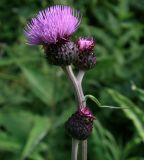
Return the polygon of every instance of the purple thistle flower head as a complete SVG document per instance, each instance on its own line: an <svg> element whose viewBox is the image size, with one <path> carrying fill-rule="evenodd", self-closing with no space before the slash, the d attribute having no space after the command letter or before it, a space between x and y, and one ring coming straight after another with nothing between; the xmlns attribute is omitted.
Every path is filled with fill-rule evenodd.
<svg viewBox="0 0 144 160"><path fill-rule="evenodd" d="M85 52L84 51L88 52L92 52L94 48L95 44L95 42L93 38L79 38L77 42L78 47L81 52Z"/></svg>
<svg viewBox="0 0 144 160"><path fill-rule="evenodd" d="M42 44L43 45L50 44L54 44L62 40L68 40L71 35L76 31L79 26L80 22L80 17L79 12L70 7L70 6L57 5L48 8L42 11L40 11L36 17L32 19L30 23L28 23L25 29L25 34L27 38L28 43L32 45L38 45Z"/></svg>

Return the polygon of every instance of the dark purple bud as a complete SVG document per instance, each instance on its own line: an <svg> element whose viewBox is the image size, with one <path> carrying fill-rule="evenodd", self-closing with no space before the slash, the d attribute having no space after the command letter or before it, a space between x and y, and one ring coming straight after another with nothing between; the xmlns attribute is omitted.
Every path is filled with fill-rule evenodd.
<svg viewBox="0 0 144 160"><path fill-rule="evenodd" d="M93 126L93 121L95 118L92 113L88 107L82 107L77 111L69 118L65 124L65 127L69 134L74 138L79 140L83 140L87 139L90 134L91 134Z"/></svg>
<svg viewBox="0 0 144 160"><path fill-rule="evenodd" d="M67 42L55 44L51 44L44 47L46 56L46 58L49 64L57 65L62 66L70 65L74 60L76 56L78 53L78 49L76 44L72 42L69 41Z"/></svg>
<svg viewBox="0 0 144 160"><path fill-rule="evenodd" d="M74 63L74 65L78 68L82 70L87 70L91 69L95 66L96 62L96 58L95 54L91 53L89 54L79 54L78 57Z"/></svg>
<svg viewBox="0 0 144 160"><path fill-rule="evenodd" d="M79 55L78 53L76 60L75 58L74 65L78 68L84 70L88 70L94 67L96 63L96 57L94 53L93 52L95 44L94 40L92 39L94 38L79 38L78 42L77 40L77 44L79 51Z"/></svg>

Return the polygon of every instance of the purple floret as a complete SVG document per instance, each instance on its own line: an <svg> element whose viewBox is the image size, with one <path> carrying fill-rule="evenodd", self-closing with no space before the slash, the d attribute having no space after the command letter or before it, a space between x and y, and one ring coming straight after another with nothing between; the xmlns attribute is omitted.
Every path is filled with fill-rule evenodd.
<svg viewBox="0 0 144 160"><path fill-rule="evenodd" d="M95 42L93 38L89 38L85 37L87 38L79 38L77 43L79 48L81 52L86 51L90 52L93 51L95 44Z"/></svg>
<svg viewBox="0 0 144 160"><path fill-rule="evenodd" d="M66 40L76 31L79 26L80 22L80 17L79 12L75 10L68 6L57 5L48 8L42 11L40 11L36 17L32 19L30 23L28 23L25 29L25 34L27 38L28 44L34 45L38 45L43 44L41 45L50 44L54 44L60 41L61 40Z"/></svg>

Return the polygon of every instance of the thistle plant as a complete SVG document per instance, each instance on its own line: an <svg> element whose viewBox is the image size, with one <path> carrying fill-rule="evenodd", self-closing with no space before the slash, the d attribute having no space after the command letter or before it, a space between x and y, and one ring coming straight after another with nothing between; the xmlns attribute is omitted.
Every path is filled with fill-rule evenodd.
<svg viewBox="0 0 144 160"><path fill-rule="evenodd" d="M65 123L65 128L67 132L72 138L72 155L71 160L77 160L78 154L78 148L81 147L81 151L80 155L82 160L87 160L87 139L91 133L93 126L93 122L95 118L89 107L86 104L85 98L82 87L82 81L84 76L86 72L95 66L96 62L96 57L93 52L95 44L93 38L89 37L79 37L75 43L72 39L72 35L77 30L80 25L81 19L80 13L74 9L69 6L56 5L39 12L37 16L32 19L25 27L25 35L27 39L27 43L30 45L42 45L44 52L45 57L47 61L50 65L55 65L61 67L71 82L77 103L76 112L72 114L72 115ZM78 73L77 74L73 72L73 67L78 69Z"/></svg>

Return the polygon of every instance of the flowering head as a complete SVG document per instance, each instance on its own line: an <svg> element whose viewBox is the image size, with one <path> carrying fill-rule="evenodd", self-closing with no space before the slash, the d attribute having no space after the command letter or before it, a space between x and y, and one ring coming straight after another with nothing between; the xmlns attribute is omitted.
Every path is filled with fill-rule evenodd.
<svg viewBox="0 0 144 160"><path fill-rule="evenodd" d="M79 26L80 22L80 17L79 12L68 6L58 5L56 5L39 12L38 15L34 18L32 18L31 22L27 25L25 29L25 33L28 43L32 45L43 45L43 46L46 56L48 63L55 65L63 66L70 65L75 57L78 51L77 45L69 40L72 34L76 31Z"/></svg>
<svg viewBox="0 0 144 160"><path fill-rule="evenodd" d="M77 42L78 47L81 53L82 52L88 52L89 53L93 51L95 44L95 42L93 38L79 38Z"/></svg>
<svg viewBox="0 0 144 160"><path fill-rule="evenodd" d="M79 12L75 10L68 6L58 5L47 8L47 9L44 10L39 12L37 16L34 18L32 18L31 22L28 24L27 25L25 29L25 34L27 38L28 43L32 45L38 45L40 44L45 45L54 43L52 44L54 44L58 42L68 40L72 34L76 31L79 26L80 22L80 19Z"/></svg>

